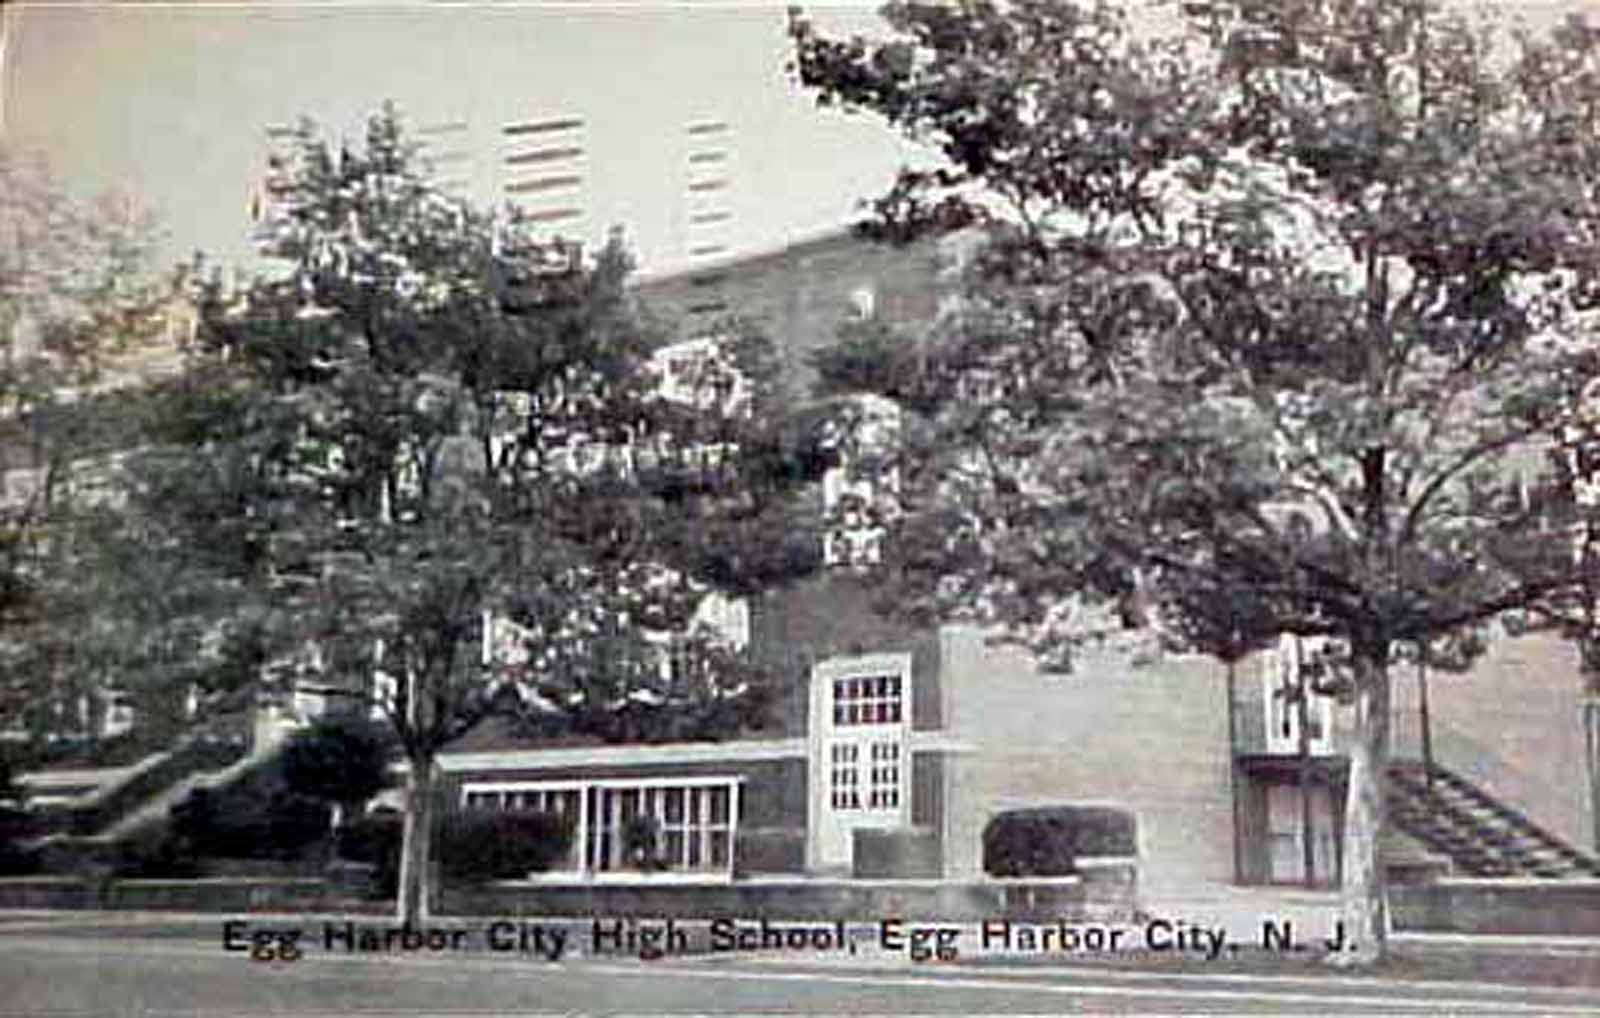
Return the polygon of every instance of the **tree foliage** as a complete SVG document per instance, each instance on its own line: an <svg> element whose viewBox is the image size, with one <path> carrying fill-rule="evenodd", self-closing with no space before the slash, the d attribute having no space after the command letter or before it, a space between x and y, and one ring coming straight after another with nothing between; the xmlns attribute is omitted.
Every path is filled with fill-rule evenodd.
<svg viewBox="0 0 1600 1018"><path fill-rule="evenodd" d="M358 805L367 801L389 786L389 766L392 754L392 742L383 729L361 718L334 718L320 719L307 728L295 733L285 747L282 762L284 780L291 793L338 805Z"/></svg>
<svg viewBox="0 0 1600 1018"><path fill-rule="evenodd" d="M92 549L85 532L105 513L112 486L102 460L126 436L132 401L118 389L152 358L171 353L173 281L153 273L150 255L158 234L152 218L127 195L106 194L90 202L66 192L41 160L17 149L0 147L0 408L0 441L4 487L0 494L0 652L7 675L0 693L0 726L32 733L91 735L97 730L111 676L94 638L97 593Z"/></svg>
<svg viewBox="0 0 1600 1018"><path fill-rule="evenodd" d="M1184 3L1176 30L1160 31L1112 3L980 2L888 5L884 13L898 37L882 44L820 38L803 19L793 23L800 75L826 102L872 112L941 153L941 169L905 172L876 206L872 232L893 239L974 223L987 234L962 305L922 342L912 388L926 409L910 456L897 551L911 602L928 615L995 622L1063 666L1085 641L1122 642L1129 623L1149 619L1158 642L1234 657L1283 632L1327 637L1337 659L1325 685L1358 706L1345 860L1347 910L1365 955L1380 951L1388 927L1375 851L1387 735L1388 664L1420 647L1440 661L1469 662L1491 622L1510 608L1570 612L1582 596L1569 545L1574 509L1540 467L1541 454L1583 415L1573 398L1597 373L1590 343L1600 216L1594 166L1596 34L1576 23L1547 37L1503 31L1424 2Z"/></svg>
<svg viewBox="0 0 1600 1018"><path fill-rule="evenodd" d="M625 740L718 738L760 720L770 678L692 622L713 582L732 587L750 571L725 537L771 517L787 494L791 437L766 342L751 329L729 329L663 397L660 333L639 313L625 284L631 265L619 235L595 254L536 238L514 209L476 210L438 190L393 108L371 118L363 147L332 146L312 123L303 123L273 156L258 238L269 268L240 288L197 266L200 327L190 369L157 394L146 448L132 466L129 522L121 529L124 576L175 571L135 613L146 645L186 646L193 680L214 698L266 689L286 704L294 690L356 700L390 727L410 769L402 917L415 921L422 903L436 755L492 713L518 714L532 731Z"/></svg>

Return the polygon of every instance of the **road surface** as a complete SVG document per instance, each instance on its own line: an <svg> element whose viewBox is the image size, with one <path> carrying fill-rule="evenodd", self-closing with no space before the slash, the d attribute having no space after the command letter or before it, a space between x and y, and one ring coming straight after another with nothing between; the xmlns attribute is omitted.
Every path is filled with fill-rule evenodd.
<svg viewBox="0 0 1600 1018"><path fill-rule="evenodd" d="M1600 1013L1600 989L1543 989L1482 983L1353 978L1337 976L1177 973L1128 968L949 965L857 960L822 963L812 959L721 955L644 960L569 956L553 963L533 955L497 956L479 952L435 955L357 954L307 949L297 961L251 961L247 953L224 951L220 920L139 924L79 916L0 918L0 1014L48 1018L89 1015L189 1016L320 1015L399 1015L934 1014L1421 1014L1548 1015Z"/></svg>

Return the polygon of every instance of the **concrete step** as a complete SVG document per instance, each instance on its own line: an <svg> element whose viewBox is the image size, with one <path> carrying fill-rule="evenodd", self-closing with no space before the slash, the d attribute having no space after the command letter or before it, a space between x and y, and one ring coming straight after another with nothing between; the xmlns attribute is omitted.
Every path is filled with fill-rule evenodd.
<svg viewBox="0 0 1600 1018"><path fill-rule="evenodd" d="M1469 782L1442 768L1435 768L1431 788L1421 763L1400 760L1390 769L1390 814L1397 826L1425 844L1447 855L1463 871L1479 875L1516 875L1552 878L1600 872L1599 865Z"/></svg>

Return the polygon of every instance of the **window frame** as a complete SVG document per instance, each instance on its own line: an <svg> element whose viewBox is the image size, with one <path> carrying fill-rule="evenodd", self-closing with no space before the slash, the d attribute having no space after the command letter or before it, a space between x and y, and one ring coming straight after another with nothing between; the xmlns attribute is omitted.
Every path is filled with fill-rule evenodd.
<svg viewBox="0 0 1600 1018"><path fill-rule="evenodd" d="M462 782L458 804L464 810L479 808L473 801L479 797L497 797L495 810L504 810L511 796L548 796L552 793L574 793L578 811L571 855L578 865L529 877L545 881L624 882L641 879L663 882L724 882L732 880L745 777L741 775L698 775ZM658 854L674 843L679 846L678 859L663 870L628 869L622 855L620 836L622 826L648 804L657 824ZM672 792L678 792L676 817L671 816ZM635 794L628 809L630 791Z"/></svg>

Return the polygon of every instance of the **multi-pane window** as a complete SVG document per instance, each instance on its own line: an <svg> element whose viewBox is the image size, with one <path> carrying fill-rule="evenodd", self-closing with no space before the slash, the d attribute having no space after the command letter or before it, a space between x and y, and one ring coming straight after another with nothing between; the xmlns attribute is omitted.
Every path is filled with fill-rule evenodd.
<svg viewBox="0 0 1600 1018"><path fill-rule="evenodd" d="M895 653L832 659L818 664L813 674L814 722L820 730L813 764L817 775L816 807L822 812L821 838L831 845L838 839L848 840L848 830L860 827L887 828L907 823L912 759L908 746L910 724L911 654ZM821 849L826 855L836 847Z"/></svg>
<svg viewBox="0 0 1600 1018"><path fill-rule="evenodd" d="M903 715L902 678L897 674L875 674L833 680L833 718L835 726L900 723Z"/></svg>
<svg viewBox="0 0 1600 1018"><path fill-rule="evenodd" d="M479 811L545 813L563 817L575 835L564 861L553 865L557 869L577 869L580 863L577 833L581 825L580 810L580 788L570 785L503 787L478 790L469 788L464 791L463 804L466 809Z"/></svg>
<svg viewBox="0 0 1600 1018"><path fill-rule="evenodd" d="M831 747L830 772L831 806L837 810L861 809L859 761L860 746L852 743L836 743Z"/></svg>
<svg viewBox="0 0 1600 1018"><path fill-rule="evenodd" d="M464 796L466 808L481 810L535 812L557 814L575 817L578 810L578 790L574 788L533 788L520 790L490 791L468 791Z"/></svg>
<svg viewBox="0 0 1600 1018"><path fill-rule="evenodd" d="M1301 674L1313 667L1321 647L1317 642L1293 636L1283 636L1276 647L1267 648L1262 657L1262 678L1266 715L1268 752L1298 752L1300 745L1302 716L1306 723L1306 741L1311 752L1328 752L1332 715L1332 698L1314 691L1309 674ZM1307 699L1303 707L1300 701L1302 695Z"/></svg>
<svg viewBox="0 0 1600 1018"><path fill-rule="evenodd" d="M898 809L900 802L901 768L901 745L896 741L881 741L871 744L869 753L870 763L867 804L869 809Z"/></svg>
<svg viewBox="0 0 1600 1018"><path fill-rule="evenodd" d="M574 837L566 868L590 874L623 872L648 868L691 873L725 873L730 870L738 813L737 780L725 777L595 781L468 787L462 792L465 808L481 810L522 810L557 814L571 818Z"/></svg>
<svg viewBox="0 0 1600 1018"><path fill-rule="evenodd" d="M733 797L730 783L630 787L597 787L589 790L590 814L594 819L590 827L588 859L592 870L603 872L621 870L645 861L629 855L650 851L650 863L674 871L719 871L728 868L733 835ZM640 831L649 831L653 838L641 838Z"/></svg>
<svg viewBox="0 0 1600 1018"><path fill-rule="evenodd" d="M830 751L830 804L834 810L895 810L900 807L902 778L901 763L902 748L898 740L879 740L865 744L866 768L862 767L863 744L851 742L832 744Z"/></svg>

